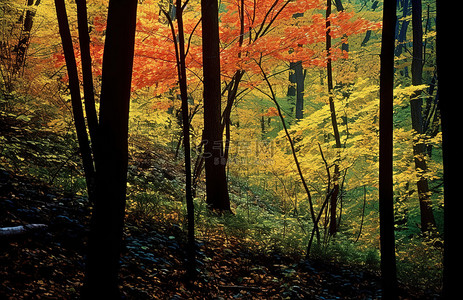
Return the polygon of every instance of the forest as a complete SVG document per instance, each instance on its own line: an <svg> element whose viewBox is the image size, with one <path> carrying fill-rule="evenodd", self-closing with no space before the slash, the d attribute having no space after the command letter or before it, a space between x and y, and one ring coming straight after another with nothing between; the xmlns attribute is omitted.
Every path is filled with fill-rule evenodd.
<svg viewBox="0 0 463 300"><path fill-rule="evenodd" d="M459 136L450 130L460 127L461 102L454 94L459 85L454 36L442 32L454 32L456 8L439 0L0 0L0 299L457 299L461 256L458 252L457 209L461 171Z"/></svg>

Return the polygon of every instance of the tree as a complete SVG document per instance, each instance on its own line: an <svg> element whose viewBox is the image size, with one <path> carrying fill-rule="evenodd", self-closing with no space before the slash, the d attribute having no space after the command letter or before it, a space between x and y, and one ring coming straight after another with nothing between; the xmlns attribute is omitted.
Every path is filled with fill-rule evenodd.
<svg viewBox="0 0 463 300"><path fill-rule="evenodd" d="M216 209L220 211L230 211L230 204L225 166L226 164L224 153L224 149L221 127L221 86L220 63L219 38L218 4L217 0L201 0L203 56L204 114L204 127L203 131L205 167L206 177L206 201L211 209Z"/></svg>
<svg viewBox="0 0 463 300"><path fill-rule="evenodd" d="M135 34L137 1L133 0L119 1L109 1L105 45L103 57L102 80L100 103L100 115L96 132L92 139L94 150L93 160L90 152L90 148L83 115L76 61L74 56L72 43L64 0L55 0L56 9L61 37L68 71L74 117L81 153L83 157L89 197L94 197L88 244L88 250L85 283L83 293L83 298L108 298L115 299L120 298L118 279L119 258L121 251L122 232L124 221L125 209L128 151L128 121ZM81 6L78 14L81 19L79 25L85 29L85 11ZM91 186L93 180L90 175L94 176L95 186ZM79 5L84 5L84 1L77 1ZM86 32L81 30L81 34Z"/></svg>
<svg viewBox="0 0 463 300"><path fill-rule="evenodd" d="M296 62L291 62L289 67L291 71L289 76L289 80L292 85L288 88L287 96L291 98L290 99L295 97L295 115L296 119L303 119L304 99L304 78L305 80L304 71L302 65L302 61L298 61ZM299 13L292 15L295 19L303 16L303 13Z"/></svg>
<svg viewBox="0 0 463 300"><path fill-rule="evenodd" d="M74 53L73 43L69 27L68 19L64 0L56 0L55 3L59 29L67 70L69 81L69 88L71 96L71 101L73 112L73 116L84 170L89 198L92 201L94 201L94 196L96 176L95 172L94 159L92 155L87 133L82 106L82 101L80 91L78 72L76 59Z"/></svg>
<svg viewBox="0 0 463 300"><path fill-rule="evenodd" d="M394 53L395 35L396 9L396 0L385 0L383 10L383 22L381 52L380 83L380 104L379 127L379 195L380 228L381 268L381 279L384 299L397 299L397 281L396 268L395 245L394 222L393 191L393 101L394 79Z"/></svg>
<svg viewBox="0 0 463 300"><path fill-rule="evenodd" d="M184 155L185 169L185 192L187 209L188 229L188 247L187 251L188 258L187 275L190 280L194 278L196 270L195 265L195 257L196 247L194 233L195 228L194 219L194 207L192 189L191 158L190 147L190 123L187 85L186 64L185 39L183 20L183 8L181 0L177 0L175 7L176 17L178 28L178 38L170 15L167 11L162 10L170 25L175 48L179 86L180 88L183 134Z"/></svg>
<svg viewBox="0 0 463 300"><path fill-rule="evenodd" d="M97 136L98 119L96 110L92 69L92 61L90 49L90 40L87 15L87 8L85 0L77 0L77 18L78 26L79 42L81 57L81 66L82 70L85 111L87 117L88 129L91 142L94 147L92 150L95 152Z"/></svg>
<svg viewBox="0 0 463 300"><path fill-rule="evenodd" d="M3 94L7 94L13 90L13 84L16 79L22 76L26 63L27 53L31 39L31 33L33 26L33 22L37 7L40 3L40 0L27 0L25 10L23 6L16 7L18 3L11 1L4 1L0 2L0 9L2 16L2 39L0 43L0 75L3 82L1 89Z"/></svg>
<svg viewBox="0 0 463 300"><path fill-rule="evenodd" d="M331 122L333 130L333 134L335 139L335 147L340 150L341 147L341 143L337 120L336 115L336 111L333 96L333 78L332 74L331 41L331 23L330 19L331 13L331 0L327 0L326 17L326 40L327 66L327 80L329 104L330 108L331 116ZM340 183L339 185L340 176L339 161L337 161L334 166L333 183L333 189L331 194L330 203L330 218L329 235L336 235L338 225L336 215L337 217L337 203L340 192Z"/></svg>
<svg viewBox="0 0 463 300"><path fill-rule="evenodd" d="M296 62L290 62L290 70L294 73L290 73L289 78L290 83L296 86L289 86L287 96L291 97L296 99L295 104L295 115L296 119L302 119L303 117L304 99L303 101L304 91L304 71L302 65L302 61Z"/></svg>
<svg viewBox="0 0 463 300"><path fill-rule="evenodd" d="M89 247L87 263L87 288L92 294L118 297L118 283L117 278L125 211L128 152L128 129L129 107L136 21L137 1L133 0L117 1L113 0L109 2L105 45L103 57L101 96L100 97L100 115L97 133L96 180L96 197L92 215L90 234L88 243ZM107 283L102 285L101 278L108 279Z"/></svg>
<svg viewBox="0 0 463 300"><path fill-rule="evenodd" d="M201 56L203 49L208 51L207 39L211 39L212 34L207 33L210 29L203 17L201 29L205 40L194 37L192 29L196 28L199 16L191 1L184 11L185 32L189 37L186 61L189 86L204 86L204 139L207 143L204 157L213 168L215 163L226 164L228 155L231 132L231 114L236 105L236 100L251 92L254 87L262 83L260 71L254 61L263 58L272 60L272 68L281 68L286 76L288 69L286 65L299 63L299 74L303 75L303 69L315 66L326 67L326 59L321 58L312 48L325 41L326 29L326 20L318 13L312 17L300 18L295 24L293 16L298 13L317 9L320 5L319 0L301 0L296 3L288 0L270 1L265 0L257 1L240 0L227 3L220 17L220 40L222 49L215 47L215 54L220 50L220 64L213 64L211 60ZM141 14L138 30L141 43L137 50L137 56L143 57L143 61L136 62L134 81L134 88L153 87L154 92L158 95L175 92L177 85L177 78L171 70L175 67L175 58L171 34L166 32L166 26L160 22L151 22L158 17L149 13ZM336 39L362 32L378 26L361 18L354 19L354 13L339 12L331 15L332 28L331 35ZM213 201L212 191L225 190L226 180L220 179L220 184L216 183L225 173L225 165L215 166L216 172L223 174L209 177L206 170L206 181L215 186L207 191L210 205ZM206 71L210 68L217 73L221 73L221 88L217 79L213 86L211 79L213 72ZM228 209L228 193L223 193L220 201L224 201L225 205L216 205L216 208L222 206ZM339 49L330 51L332 62L341 57ZM302 99L303 76L299 76L299 98ZM213 140L205 135L211 133L211 128L218 129ZM226 100L222 106L218 100L221 93ZM214 96L216 100L211 101L211 86L215 89ZM221 117L220 127L213 120ZM298 112L302 113L302 101L299 106ZM196 179L199 171L197 167L194 173ZM197 166L201 166L203 161L199 160ZM194 94L190 88L189 97ZM215 116L209 116L215 110ZM225 138L225 147L221 140ZM199 75L204 72L204 79Z"/></svg>
<svg viewBox="0 0 463 300"><path fill-rule="evenodd" d="M412 125L414 132L414 140L413 149L415 168L418 175L417 187L420 206L421 220L421 228L422 232L427 232L436 226L435 220L432 210L428 182L425 176L427 171L426 156L426 146L423 139L424 130L422 112L422 106L423 102L421 97L421 92L418 91L412 95L410 102ZM421 0L412 0L412 17L413 39L413 56L411 69L412 77L412 85L417 86L422 84L423 62L423 41L422 18L422 7Z"/></svg>
<svg viewBox="0 0 463 300"><path fill-rule="evenodd" d="M454 299L460 292L460 286L461 282L458 276L454 276L461 272L462 260L459 246L460 242L460 238L458 234L461 208L458 204L458 197L461 193L461 172L462 168L460 147L461 143L458 133L461 127L460 124L462 105L461 101L455 101L456 89L461 82L461 76L456 76L453 71L453 67L455 63L452 37L448 33L459 25L459 19L447 17L454 11L454 7L448 5L448 1L437 0L437 58L438 88L440 97L439 108L441 115L442 132L443 136L442 142L443 152L444 178L444 238L443 299Z"/></svg>

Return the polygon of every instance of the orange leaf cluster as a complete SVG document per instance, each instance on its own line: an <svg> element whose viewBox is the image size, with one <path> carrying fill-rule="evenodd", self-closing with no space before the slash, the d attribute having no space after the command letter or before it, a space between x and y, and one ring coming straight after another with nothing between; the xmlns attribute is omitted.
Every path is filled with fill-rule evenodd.
<svg viewBox="0 0 463 300"><path fill-rule="evenodd" d="M301 60L305 69L315 66L326 67L327 54L324 48L326 32L326 19L319 11L324 8L324 1L316 0L243 0L230 0L224 3L224 8L220 15L221 61L221 72L225 80L230 79L237 70L244 70L248 75L242 86L253 87L260 81L251 75L262 73L257 63L265 58L267 68ZM134 90L151 87L156 95L162 94L177 86L177 69L173 37L167 21L159 12L158 4L153 1L146 0L139 8L132 85ZM184 12L184 27L188 52L186 59L188 82L200 84L202 75L201 24L197 24L200 17L200 8L190 3ZM339 44L347 41L348 36L379 29L382 25L358 17L352 12L341 12L330 15L331 28L330 33L333 39L342 39L330 52L330 58L334 60L347 57L347 53L341 51ZM101 73L104 40L105 18L96 16L91 20L93 29L91 46L93 70L98 77ZM64 56L57 52L54 56L55 65L60 66L64 65ZM80 65L80 52L76 41L76 59ZM244 6L244 16L240 16L242 3ZM294 18L294 14L306 14L299 18ZM177 32L176 23L174 22L175 31Z"/></svg>
<svg viewBox="0 0 463 300"><path fill-rule="evenodd" d="M272 116L277 116L279 115L278 110L274 107L269 107L266 113L265 113L261 116L274 117Z"/></svg>

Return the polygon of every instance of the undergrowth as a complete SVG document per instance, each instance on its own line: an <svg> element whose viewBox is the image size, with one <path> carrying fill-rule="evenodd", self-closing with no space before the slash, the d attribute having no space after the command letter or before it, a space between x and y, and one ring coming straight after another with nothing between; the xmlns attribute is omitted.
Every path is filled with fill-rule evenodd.
<svg viewBox="0 0 463 300"><path fill-rule="evenodd" d="M197 196L194 200L195 205L196 237L201 240L213 239L218 236L226 240L237 240L251 251L266 255L277 254L299 259L304 258L312 227L312 223L308 208L301 204L297 211L282 208L278 196L272 191L261 186L251 184L248 180L235 176L229 176L229 187L233 213L220 215L211 211L206 207L204 191L200 183ZM15 117L15 112L2 112L0 116L1 142L1 166L4 170L37 178L72 195L85 195L85 182L77 149L75 137L70 127L64 133L45 126L46 122L33 116L23 117ZM133 218L140 218L147 222L162 223L168 226L177 226L186 230L186 206L184 202L184 176L182 162L174 156L171 147L152 146L152 148L137 148L132 145L129 167L127 196L127 213ZM442 252L442 241L435 237L424 237L416 232L397 231L397 247L398 277L403 284L436 291L441 288ZM368 245L356 240L354 230L345 225L335 237L330 238L322 231L320 243L315 242L311 250L311 259L379 272L379 249L370 245L378 245L378 240L369 241Z"/></svg>
<svg viewBox="0 0 463 300"><path fill-rule="evenodd" d="M284 214L281 210L270 206L260 199L276 196L270 192L253 187L244 181L234 178L230 187L230 195L232 203L232 213L218 214L208 209L205 202L205 195L200 194L194 201L195 205L196 239L207 241L220 235L225 240L237 240L251 251L265 255L280 255L290 257L296 260L304 259L307 249L309 235L312 230L312 221L308 215L298 215L293 212ZM411 239L401 239L397 249L398 276L401 284L435 292L439 291L441 287L441 261L442 249L436 246L427 239L419 237ZM329 237L321 231L321 239L319 243L315 242L311 249L310 259L326 263L343 265L350 268L372 272L379 274L380 260L379 248L367 247L353 237L348 230L341 231L334 237ZM130 214L141 215L156 222L179 226L185 231L187 227L186 212L186 206L183 200L183 185L181 181L174 182L170 181L170 188L168 193L162 193L155 190L155 185L146 185L143 190L131 194L128 209ZM182 167L179 162L176 168Z"/></svg>

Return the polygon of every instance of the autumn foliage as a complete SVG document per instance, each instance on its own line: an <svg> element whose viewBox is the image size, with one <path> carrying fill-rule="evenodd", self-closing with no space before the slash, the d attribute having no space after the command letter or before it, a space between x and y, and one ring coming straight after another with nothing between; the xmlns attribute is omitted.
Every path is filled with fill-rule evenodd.
<svg viewBox="0 0 463 300"><path fill-rule="evenodd" d="M251 1L227 1L223 3L220 15L221 63L221 73L225 84L237 70L247 71L241 88L251 88L260 84L258 62L265 61L264 68L273 69L284 68L289 62L302 61L304 68L326 67L327 54L322 50L326 32L324 15L319 11L324 9L322 0L285 1L281 0L273 1L269 0ZM145 1L139 8L137 26L137 37L132 85L134 90L150 89L153 95L162 95L176 88L177 82L175 54L171 31L164 16L160 12L161 8L167 8L166 4L155 1ZM186 62L191 90L198 88L201 77L202 58L201 53L201 23L198 3L190 0L184 12L184 31L188 40ZM353 12L336 12L330 17L332 38L337 41L330 53L332 61L348 58L348 53L341 50L340 43L347 43L350 36L360 34L370 30L378 30L382 24L357 17ZM91 45L94 73L100 74L104 38L105 22L103 15L97 15L90 19L94 32ZM54 53L55 67L62 66L64 62L62 53ZM239 13L240 5L244 5L244 18L240 20ZM295 13L307 15L303 20L294 18ZM75 48L76 56L79 64L79 49ZM155 105L156 108L164 108L168 105Z"/></svg>
<svg viewBox="0 0 463 300"><path fill-rule="evenodd" d="M265 65L273 69L286 62L297 61L302 61L305 67L326 65L326 56L316 50L324 40L326 30L324 17L315 11L323 7L319 1L299 1L295 2L285 1L236 1L226 2L223 12L220 17L221 23L221 62L224 81L232 77L235 70L244 70L248 73L246 88L261 83L254 75L261 73L256 63L262 60L266 61ZM379 25L366 20L358 19L354 20L354 14L342 12L332 16L332 33L333 39L360 33L370 29L378 29ZM165 79L165 69L163 61L173 61L164 53L157 52L168 47L158 42L171 43L169 37L161 34L165 38L150 42L143 43L140 57L152 58L159 63L151 67L152 70L160 70L152 76L160 76L151 81L142 78L143 83L153 84ZM194 75L194 70L201 67L199 53L200 44L195 44L192 37L188 59L188 67ZM187 14L191 23L185 26L187 32L191 33L195 26L198 19L193 9ZM331 59L346 58L347 54L333 49ZM303 13L312 15L304 21L294 19L293 14ZM242 25L237 12L244 3L244 16ZM196 30L201 31L200 24ZM152 27L151 32L158 29ZM139 28L145 28L141 24ZM144 67L150 67L149 63Z"/></svg>
<svg viewBox="0 0 463 300"><path fill-rule="evenodd" d="M207 211L204 169L204 120L201 0L184 0L183 8L189 132L191 140L191 165L197 238L207 247L208 240L222 252L217 258L230 257L237 261L245 258L223 251L219 243L248 246L258 253L304 255L312 235L314 257L332 261L343 259L377 271L379 256L378 170L380 56L383 1L369 0L335 1L327 18L327 0L219 0L220 59L222 114L223 155L226 168L232 215L217 216ZM438 101L435 48L435 1L423 0L423 33L422 84L412 85L412 34L410 1L399 1L394 60L393 181L399 279L416 279L416 284L439 286L441 281L433 279L441 272L443 201L442 138ZM175 46L180 36L173 36L166 13L172 21L174 34L179 32L172 0L144 0L138 2L128 139L129 153L127 216L130 226L142 226L140 220L147 223L159 220L166 226L185 229L185 189L183 129L180 91ZM0 121L6 133L1 137L2 167L41 178L81 199L86 197L80 158L76 141L66 65L59 37L53 1L43 0L34 8L34 25L21 73L16 71L10 83L1 86L0 105ZM106 37L107 1L87 0L91 59L97 112L99 110L104 46ZM14 48L19 40L22 24L10 29L31 8L15 0L10 5L0 1L0 6L11 19L4 19L0 52L1 74L4 83L11 66L16 64ZM420 177L429 182L429 204L437 227L424 234L420 221L420 204L416 184ZM83 83L75 1L66 0L69 21L81 90ZM419 99L423 133L412 129L410 102ZM414 147L418 144L425 145L422 156L428 169L416 169ZM27 134L17 131L29 141L21 144L14 137L19 123L27 127ZM337 206L332 210L328 200L332 194L336 185ZM335 219L338 233L328 235L330 220ZM36 135L31 125L47 131ZM319 233L315 233L313 220L318 218ZM222 285L219 276L208 284ZM18 35L7 38L6 28ZM214 258L214 272L219 273L219 265ZM177 269L182 260L175 256ZM333 128L333 119L337 124L337 133ZM229 269L237 263L227 262ZM162 255L171 256L166 248ZM54 138L40 139L49 134Z"/></svg>

